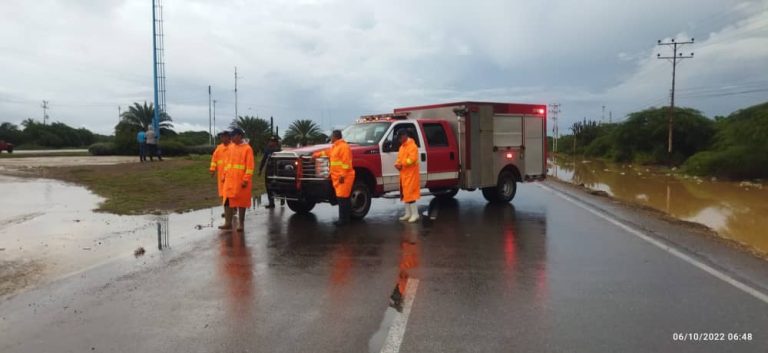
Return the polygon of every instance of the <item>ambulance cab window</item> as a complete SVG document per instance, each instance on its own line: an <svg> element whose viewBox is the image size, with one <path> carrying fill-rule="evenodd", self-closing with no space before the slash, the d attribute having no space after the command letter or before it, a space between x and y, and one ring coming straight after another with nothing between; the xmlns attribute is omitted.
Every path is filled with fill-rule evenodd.
<svg viewBox="0 0 768 353"><path fill-rule="evenodd" d="M396 152L399 148L400 142L397 138L400 131L405 130L410 130L413 136L415 136L414 140L416 144L420 147L420 140L414 124L410 123L403 123L395 126L390 134L389 134L385 143L389 144L391 147L391 151Z"/></svg>
<svg viewBox="0 0 768 353"><path fill-rule="evenodd" d="M407 124L402 124L396 125L394 129L392 129L392 134L390 134L389 138L392 142L395 152L400 148L400 140L397 139L397 134L404 130L410 130L411 134L410 135L414 137L412 141L416 142L416 146L421 147L421 141L419 141L419 135L416 131L416 125L409 123L405 123Z"/></svg>
<svg viewBox="0 0 768 353"><path fill-rule="evenodd" d="M442 124L436 123L427 123L423 125L426 139L429 146L432 147L445 147L449 146L448 139L444 128Z"/></svg>

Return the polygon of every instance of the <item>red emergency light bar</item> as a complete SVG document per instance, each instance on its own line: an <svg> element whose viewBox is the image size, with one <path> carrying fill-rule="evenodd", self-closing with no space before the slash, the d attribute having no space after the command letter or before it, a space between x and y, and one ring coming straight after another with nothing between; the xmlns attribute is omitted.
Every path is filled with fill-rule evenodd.
<svg viewBox="0 0 768 353"><path fill-rule="evenodd" d="M358 120L358 122L385 121L390 120L402 120L406 119L409 113L389 113L385 114L367 115L361 116Z"/></svg>

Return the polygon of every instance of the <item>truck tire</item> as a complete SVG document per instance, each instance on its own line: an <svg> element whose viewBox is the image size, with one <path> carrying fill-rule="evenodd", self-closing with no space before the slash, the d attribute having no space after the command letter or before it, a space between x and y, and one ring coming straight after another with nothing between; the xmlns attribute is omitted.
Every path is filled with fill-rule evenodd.
<svg viewBox="0 0 768 353"><path fill-rule="evenodd" d="M351 218L357 220L362 219L366 216L370 209L372 201L372 193L367 183L363 180L357 179L354 184L350 195L351 211Z"/></svg>
<svg viewBox="0 0 768 353"><path fill-rule="evenodd" d="M439 199L450 199L455 197L459 191L459 189L457 188L451 188L449 189L429 189L429 190L434 196L435 197Z"/></svg>
<svg viewBox="0 0 768 353"><path fill-rule="evenodd" d="M288 207L294 212L298 214L305 214L310 212L315 206L315 202L305 201L288 200L287 203Z"/></svg>
<svg viewBox="0 0 768 353"><path fill-rule="evenodd" d="M13 152L13 148L14 147L11 146L7 147L7 152L10 154L14 153Z"/></svg>
<svg viewBox="0 0 768 353"><path fill-rule="evenodd" d="M499 175L497 186L493 187L482 188L482 194L487 201L493 203L508 203L513 199L516 193L516 187L517 181L513 173L508 171L502 171Z"/></svg>

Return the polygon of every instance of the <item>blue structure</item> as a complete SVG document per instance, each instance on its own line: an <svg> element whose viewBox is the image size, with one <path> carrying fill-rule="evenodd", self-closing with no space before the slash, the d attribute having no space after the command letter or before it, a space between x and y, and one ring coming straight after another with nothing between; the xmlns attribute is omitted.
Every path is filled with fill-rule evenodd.
<svg viewBox="0 0 768 353"><path fill-rule="evenodd" d="M152 125L159 143L160 135L160 116L166 112L165 99L165 63L163 58L164 50L162 19L162 7L161 0L152 0L152 6L153 12L152 16L153 24L153 56L154 90L154 115Z"/></svg>

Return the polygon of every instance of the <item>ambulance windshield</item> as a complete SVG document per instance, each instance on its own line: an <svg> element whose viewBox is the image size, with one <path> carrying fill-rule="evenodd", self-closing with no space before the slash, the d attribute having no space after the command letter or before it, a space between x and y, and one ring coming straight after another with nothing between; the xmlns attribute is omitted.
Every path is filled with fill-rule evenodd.
<svg viewBox="0 0 768 353"><path fill-rule="evenodd" d="M372 122L368 123L362 123L351 125L344 129L342 132L343 139L352 144L365 145L374 145L379 143L391 124L391 122Z"/></svg>

